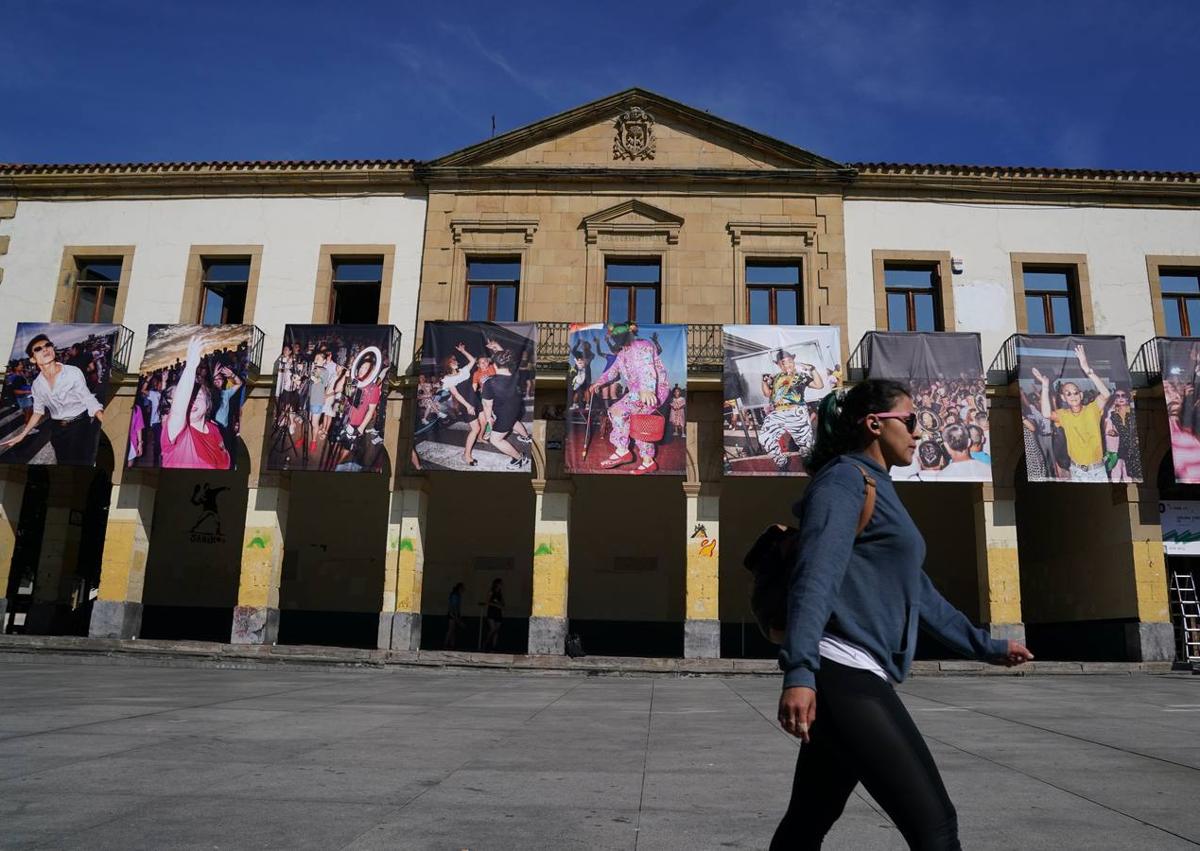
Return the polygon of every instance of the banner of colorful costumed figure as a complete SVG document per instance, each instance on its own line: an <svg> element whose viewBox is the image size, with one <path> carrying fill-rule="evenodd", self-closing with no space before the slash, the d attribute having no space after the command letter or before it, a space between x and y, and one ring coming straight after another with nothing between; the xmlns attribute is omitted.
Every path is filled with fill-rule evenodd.
<svg viewBox="0 0 1200 851"><path fill-rule="evenodd" d="M1163 389L1171 441L1173 466L1176 482L1190 484L1200 483L1200 341L1188 339L1164 339L1159 341L1159 352Z"/></svg>
<svg viewBox="0 0 1200 851"><path fill-rule="evenodd" d="M0 400L0 464L52 464L94 466L105 407L111 395L110 378L114 353L122 326L107 324L18 323Z"/></svg>
<svg viewBox="0 0 1200 851"><path fill-rule="evenodd" d="M806 463L814 445L815 423L818 402L842 383L839 328L825 326L726 325L723 330L724 359L723 456L726 476L806 475Z"/></svg>
<svg viewBox="0 0 1200 851"><path fill-rule="evenodd" d="M505 323L430 321L425 324L414 425L414 449L420 469L493 471L530 473L537 330L535 323Z"/></svg>
<svg viewBox="0 0 1200 851"><path fill-rule="evenodd" d="M686 413L687 354L686 325L611 323L570 326L569 337L568 409L566 419L565 464L569 473L655 474L680 475L686 474Z"/></svg>
<svg viewBox="0 0 1200 851"><path fill-rule="evenodd" d="M894 480L991 482L992 478L989 412L986 393L980 336L973 333L912 333L872 332L864 342L869 365L868 378L899 380L910 388L922 435L910 466L892 469L891 474Z"/></svg>
<svg viewBox="0 0 1200 851"><path fill-rule="evenodd" d="M268 469L353 472L381 472L385 461L386 384L391 368L392 325L291 325L285 327L282 349L276 364L275 399L268 449Z"/></svg>
<svg viewBox="0 0 1200 851"><path fill-rule="evenodd" d="M250 325L150 325L131 417L126 463L130 467L225 470L235 469L241 408L249 389L246 384L250 358L250 346L254 328Z"/></svg>
<svg viewBox="0 0 1200 851"><path fill-rule="evenodd" d="M1114 482L1142 482L1143 472L1132 395L1132 384L1126 361L1124 338L1117 336L1039 336L1019 335L1015 338L1027 477L1029 481Z"/></svg>

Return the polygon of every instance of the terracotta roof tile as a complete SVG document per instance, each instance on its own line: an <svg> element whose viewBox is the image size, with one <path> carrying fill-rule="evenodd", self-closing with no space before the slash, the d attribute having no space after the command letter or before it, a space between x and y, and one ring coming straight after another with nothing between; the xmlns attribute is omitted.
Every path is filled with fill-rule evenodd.
<svg viewBox="0 0 1200 851"><path fill-rule="evenodd" d="M848 164L861 173L872 174L920 175L939 176L977 176L1082 179L1158 182L1200 182L1200 172L1183 171L1116 170L984 165L918 163L862 162Z"/></svg>
<svg viewBox="0 0 1200 851"><path fill-rule="evenodd" d="M222 161L129 163L85 163L49 164L0 163L0 175L66 174L134 174L260 171L308 171L329 169L382 170L404 170L413 168L418 161L410 159L354 159L350 160L296 160Z"/></svg>

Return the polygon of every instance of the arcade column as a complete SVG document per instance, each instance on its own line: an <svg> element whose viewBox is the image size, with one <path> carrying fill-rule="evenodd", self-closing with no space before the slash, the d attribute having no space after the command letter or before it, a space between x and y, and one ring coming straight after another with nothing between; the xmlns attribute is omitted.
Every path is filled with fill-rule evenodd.
<svg viewBox="0 0 1200 851"><path fill-rule="evenodd" d="M975 522L978 581L980 604L980 620L994 638L1025 641L1025 628L1022 620L1020 574L1015 499L1015 489L1010 486L998 486L983 484L975 492Z"/></svg>
<svg viewBox="0 0 1200 851"><path fill-rule="evenodd" d="M684 658L720 658L719 583L719 529L720 485L706 482L685 482L683 486L686 502L686 592L684 642Z"/></svg>
<svg viewBox="0 0 1200 851"><path fill-rule="evenodd" d="M0 531L0 634L2 634L6 623L8 602L6 595L10 577L12 560L15 549L20 515L26 482L25 467L9 466L0 469Z"/></svg>
<svg viewBox="0 0 1200 851"><path fill-rule="evenodd" d="M231 644L273 644L277 641L279 628L279 598L290 491L289 474L263 473L249 487L243 539L237 604L234 610Z"/></svg>
<svg viewBox="0 0 1200 851"><path fill-rule="evenodd" d="M419 477L401 477L397 483L399 487L390 492L385 575L377 648L404 651L419 650L421 641L421 610L424 558L429 496L429 480Z"/></svg>
<svg viewBox="0 0 1200 851"><path fill-rule="evenodd" d="M565 651L565 641L568 629L569 535L571 504L574 486L569 480L534 479L535 507L532 597L527 652L532 655L562 655Z"/></svg>
<svg viewBox="0 0 1200 851"><path fill-rule="evenodd" d="M1161 533L1158 490L1149 484L1122 486L1114 489L1114 500L1123 505L1128 517L1128 536L1131 558L1131 590L1137 621L1125 624L1127 658L1133 661L1169 661L1175 659L1176 649L1175 634L1170 618L1166 565Z"/></svg>
<svg viewBox="0 0 1200 851"><path fill-rule="evenodd" d="M122 480L114 485L106 526L98 595L92 610L88 633L91 638L133 639L137 637L141 626L145 576L154 511L158 470L125 470Z"/></svg>

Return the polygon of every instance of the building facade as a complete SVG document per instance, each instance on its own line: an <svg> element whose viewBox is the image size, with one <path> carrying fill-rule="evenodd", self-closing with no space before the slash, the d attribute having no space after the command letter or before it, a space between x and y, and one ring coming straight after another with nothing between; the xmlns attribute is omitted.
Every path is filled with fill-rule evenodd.
<svg viewBox="0 0 1200 851"><path fill-rule="evenodd" d="M148 324L211 321L256 324L265 335L263 364L245 402L236 472L125 469L122 462L136 379L124 379L109 406L97 469L4 467L0 586L8 587L9 629L114 636L361 645L405 650L442 647L448 594L461 581L467 619L481 615L494 579L503 579L505 604L499 650L560 654L567 631L578 632L590 653L705 656L770 656L750 617L742 555L762 527L787 520L804 478L723 476L722 325L828 325L841 329L839 364L853 379L863 335L878 331L979 333L986 368L1017 333L1123 336L1130 358L1156 336L1191 336L1187 283L1200 267L1200 175L838 163L648 92L631 89L429 162L225 164L0 168L1 350L19 321L115 321L135 330L134 364ZM1025 481L1020 397L1003 362L990 383L992 483L903 482L901 494L929 543L928 572L945 596L996 635L1026 636L1040 658L1156 660L1175 655L1158 502L1191 495L1169 475L1170 442L1161 389L1150 380L1136 392L1143 483L1087 485ZM571 475L564 463L570 322L687 325L685 476ZM387 402L387 464L382 474L265 470L272 417L272 367L287 323L363 323L398 327L402 368ZM422 335L429 321L538 322L530 470L521 476L422 469L411 448ZM220 541L192 534L200 487L222 488ZM116 285L93 299L92 264L102 260Z"/></svg>

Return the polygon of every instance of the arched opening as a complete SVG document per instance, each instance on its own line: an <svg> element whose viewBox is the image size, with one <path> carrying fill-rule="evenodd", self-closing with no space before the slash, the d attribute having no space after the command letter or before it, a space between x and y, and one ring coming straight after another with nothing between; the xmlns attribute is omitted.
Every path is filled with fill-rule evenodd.
<svg viewBox="0 0 1200 851"><path fill-rule="evenodd" d="M460 608L466 625L457 635L457 650L474 650L484 646L488 631L483 617L493 582L499 578L504 605L495 651L506 653L526 653L532 596L533 546L535 496L528 475L500 473L464 473L446 471L431 474L426 531L421 602L421 648L442 649L446 646L448 601L452 588L460 581L465 587ZM575 552L572 539L572 565Z"/></svg>
<svg viewBox="0 0 1200 851"><path fill-rule="evenodd" d="M1121 485L1028 482L1023 459L1016 475L1016 512L1022 609L1028 643L1041 660L1111 661L1128 659L1126 625L1137 622L1136 595L1132 558L1129 509Z"/></svg>
<svg viewBox="0 0 1200 851"><path fill-rule="evenodd" d="M680 480L674 477L576 476L572 502L568 610L571 632L578 633L588 654L627 656L678 657L683 655L686 550L685 543L686 503Z"/></svg>
<svg viewBox="0 0 1200 851"><path fill-rule="evenodd" d="M280 595L279 643L376 648L385 568L389 497L386 475L380 473L318 472L292 471Z"/></svg>
<svg viewBox="0 0 1200 851"><path fill-rule="evenodd" d="M0 625L0 632L19 634L27 632L28 618L40 556L47 511L50 486L50 467L30 465L27 469L6 596L8 600L6 622Z"/></svg>
<svg viewBox="0 0 1200 851"><path fill-rule="evenodd" d="M771 524L796 525L798 521L792 512L792 506L801 499L808 483L809 478L757 477L726 477L721 485L719 569L719 612L721 623L721 657L726 658L775 658L779 648L761 635L750 609L751 574L743 567L743 558L758 536Z"/></svg>
<svg viewBox="0 0 1200 851"><path fill-rule="evenodd" d="M1192 505L1174 506L1170 508L1187 508L1190 515L1192 506L1200 506L1200 485L1180 483L1176 479L1172 455L1167 451L1158 468L1157 482L1160 503L1188 503ZM1169 553L1164 556L1169 583L1173 575L1183 577L1190 576L1192 587L1200 587L1200 555L1190 555ZM1170 607L1172 625L1175 633L1177 658L1185 659L1188 651L1183 645L1183 625L1182 614L1178 606L1173 603Z"/></svg>

